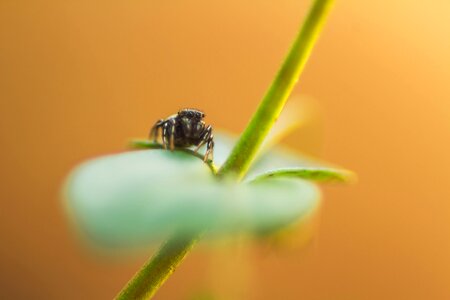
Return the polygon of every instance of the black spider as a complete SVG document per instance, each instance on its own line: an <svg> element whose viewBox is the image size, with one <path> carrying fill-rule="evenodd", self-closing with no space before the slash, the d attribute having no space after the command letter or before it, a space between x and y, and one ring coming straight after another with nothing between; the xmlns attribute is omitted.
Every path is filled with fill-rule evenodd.
<svg viewBox="0 0 450 300"><path fill-rule="evenodd" d="M159 129L162 129L162 144L165 150L166 149L174 150L175 147L179 147L183 148L195 145L196 147L195 152L206 143L207 148L204 157L204 161L207 161L209 156L213 157L213 153L214 143L212 129L211 125L206 126L203 120L205 114L199 110L193 109L182 109L176 114L170 116L166 119L162 119L156 122L154 126L151 128L149 137L156 142L157 140Z"/></svg>

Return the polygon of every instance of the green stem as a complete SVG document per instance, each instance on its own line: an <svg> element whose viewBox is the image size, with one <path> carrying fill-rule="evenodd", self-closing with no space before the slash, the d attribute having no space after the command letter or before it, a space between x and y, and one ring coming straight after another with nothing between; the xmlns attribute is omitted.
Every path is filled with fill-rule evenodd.
<svg viewBox="0 0 450 300"><path fill-rule="evenodd" d="M301 29L295 40L293 45L282 66L250 122L217 175L235 174L238 180L244 176L263 142L282 110L284 105L300 75L323 26L327 15L334 0L315 0ZM135 299L149 299L173 272L200 237L201 233L190 238L175 235L169 239L129 282L125 288L121 291L117 298L122 300Z"/></svg>
<svg viewBox="0 0 450 300"><path fill-rule="evenodd" d="M117 295L116 300L141 299L150 299L171 274L174 272L177 267L199 239L200 235L188 237L184 235L174 235L162 245L158 252L148 261L144 265L127 284L121 292Z"/></svg>
<svg viewBox="0 0 450 300"><path fill-rule="evenodd" d="M316 0L313 5L283 64L259 106L248 125L233 149L230 155L219 171L219 175L234 173L239 179L244 176L257 153L262 143L280 114L298 79L309 57L313 47L325 22L328 13L334 0Z"/></svg>

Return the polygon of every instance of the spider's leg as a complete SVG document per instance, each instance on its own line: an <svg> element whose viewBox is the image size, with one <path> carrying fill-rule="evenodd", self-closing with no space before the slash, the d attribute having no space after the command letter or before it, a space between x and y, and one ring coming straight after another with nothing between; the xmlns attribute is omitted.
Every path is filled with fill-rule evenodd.
<svg viewBox="0 0 450 300"><path fill-rule="evenodd" d="M213 160L213 156L214 144L213 135L212 132L208 139L207 144L207 149L204 158L205 163L207 161L209 156L211 157L211 160Z"/></svg>
<svg viewBox="0 0 450 300"><path fill-rule="evenodd" d="M169 132L169 140L170 150L173 151L175 147L174 143L175 137L175 120L172 119L168 122L170 123Z"/></svg>
<svg viewBox="0 0 450 300"><path fill-rule="evenodd" d="M170 126L169 122L164 122L164 123L162 127L162 141L164 149L167 149L169 143L170 137L169 126Z"/></svg>
<svg viewBox="0 0 450 300"><path fill-rule="evenodd" d="M196 152L206 143L207 143L209 138L212 134L212 129L211 125L208 125L203 132L200 138L201 140L201 141L197 146L194 151L195 152Z"/></svg>
<svg viewBox="0 0 450 300"><path fill-rule="evenodd" d="M206 162L207 161L209 156L211 155L211 159L212 159L213 153L214 143L212 129L211 125L208 125L206 129L204 131L201 137L201 141L195 150L196 151L203 145L206 143L207 147L204 157L204 161Z"/></svg>
<svg viewBox="0 0 450 300"><path fill-rule="evenodd" d="M150 131L149 135L149 139L154 139L152 140L156 143L158 135L158 132L161 127L162 129L163 123L164 125L164 121L165 120L161 119L154 124Z"/></svg>

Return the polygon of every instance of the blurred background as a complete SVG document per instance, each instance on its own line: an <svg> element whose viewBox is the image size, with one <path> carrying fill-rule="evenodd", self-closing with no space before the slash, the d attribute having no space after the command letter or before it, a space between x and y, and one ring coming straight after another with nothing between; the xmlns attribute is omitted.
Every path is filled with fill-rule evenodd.
<svg viewBox="0 0 450 300"><path fill-rule="evenodd" d="M76 239L64 213L60 196L61 184L71 168L85 159L107 153L123 151L129 137L145 136L154 121L187 106L200 108L207 112L207 122L236 133L243 129L278 68L311 1L282 0L278 1L84 1L38 1L0 0L0 237L0 299L111 299L148 257L139 257L110 260L91 253ZM319 228L313 242L302 250L261 250L258 245L246 250L251 275L244 299L450 299L450 191L448 181L450 155L450 2L445 0L417 1L398 0L368 1L337 1L324 32L295 91L295 95L308 95L320 105L320 120L294 133L284 141L287 145L355 170L360 178L358 185L347 187L325 187ZM158 294L156 299L182 299L215 285L211 265L221 256L204 245L196 248ZM232 254L223 256L225 261L234 259ZM320 132L320 140L311 136Z"/></svg>

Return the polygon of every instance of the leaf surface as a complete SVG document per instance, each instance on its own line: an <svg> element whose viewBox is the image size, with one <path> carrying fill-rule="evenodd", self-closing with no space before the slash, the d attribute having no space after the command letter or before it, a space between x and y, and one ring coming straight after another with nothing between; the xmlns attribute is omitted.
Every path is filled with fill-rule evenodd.
<svg viewBox="0 0 450 300"><path fill-rule="evenodd" d="M241 232L254 233L275 229L300 219L315 210L320 200L320 193L315 185L301 180L285 179L277 179L251 184L237 184L226 180L218 181L212 174L207 164L189 153L156 149L135 151L102 157L86 162L74 170L68 178L65 188L66 206L76 226L83 235L103 246L127 247L142 246L158 241L176 230L189 234L193 231L208 229L209 234L213 236Z"/></svg>

